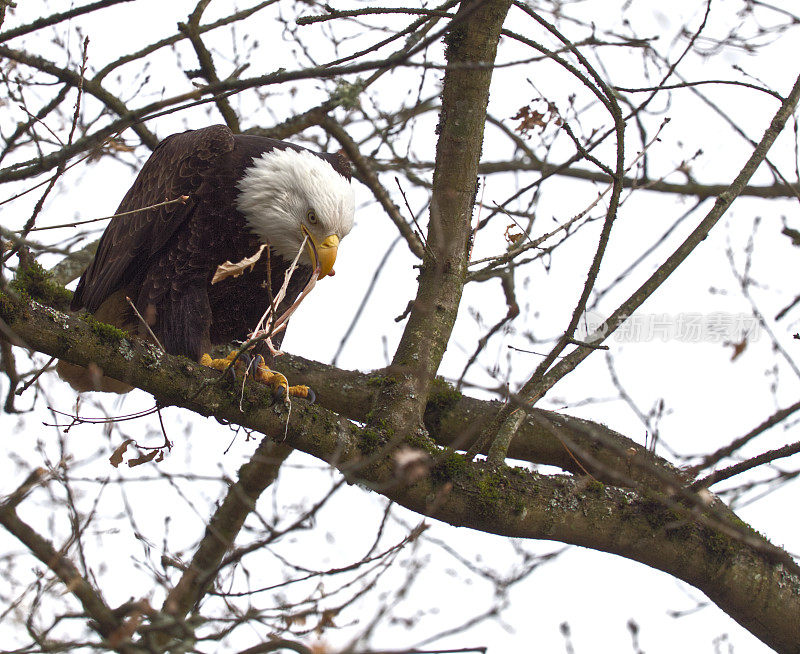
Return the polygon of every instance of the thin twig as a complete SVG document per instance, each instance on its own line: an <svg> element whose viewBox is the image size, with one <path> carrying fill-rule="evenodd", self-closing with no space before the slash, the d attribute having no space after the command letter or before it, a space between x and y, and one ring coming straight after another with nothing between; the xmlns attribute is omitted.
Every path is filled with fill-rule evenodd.
<svg viewBox="0 0 800 654"><path fill-rule="evenodd" d="M408 200L397 176L394 177L395 181L403 199L406 207L413 222L417 229L417 234L426 249L429 247L423 231L418 222L415 215L410 206Z"/></svg>
<svg viewBox="0 0 800 654"><path fill-rule="evenodd" d="M130 297L126 296L124 297L128 303L141 323L145 328L156 344L162 351L166 351L152 330L147 322L140 313L132 301Z"/></svg>
<svg viewBox="0 0 800 654"><path fill-rule="evenodd" d="M772 450L733 465L721 470L716 471L703 478L692 483L691 488L695 491L706 488L756 467L767 464L780 458L784 458L795 455L800 452L800 443L793 443L777 449Z"/></svg>
<svg viewBox="0 0 800 654"><path fill-rule="evenodd" d="M189 196L184 195L174 199L124 212L116 213L112 215L91 219L89 219L49 226L37 227L32 227L29 231L40 231L64 228L75 227L81 225L132 215L137 213L162 207L177 203L185 204L189 200ZM18 230L19 234L24 230Z"/></svg>
<svg viewBox="0 0 800 654"><path fill-rule="evenodd" d="M56 359L56 357L51 357L46 364L39 369L21 388L15 391L16 396L21 396L26 390L36 382L39 378L52 364Z"/></svg>

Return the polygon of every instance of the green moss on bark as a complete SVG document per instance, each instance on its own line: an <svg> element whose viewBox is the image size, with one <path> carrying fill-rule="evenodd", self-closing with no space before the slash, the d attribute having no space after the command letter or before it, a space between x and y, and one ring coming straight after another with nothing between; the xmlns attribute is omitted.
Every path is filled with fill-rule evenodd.
<svg viewBox="0 0 800 654"><path fill-rule="evenodd" d="M386 439L384 435L380 430L366 426L361 432L358 441L358 447L361 452L366 455L369 455L375 452L386 444Z"/></svg>
<svg viewBox="0 0 800 654"><path fill-rule="evenodd" d="M425 409L424 416L425 423L430 431L438 431L440 425L443 418L449 411L455 407L462 398L462 394L451 385L437 376L432 382L431 389Z"/></svg>
<svg viewBox="0 0 800 654"><path fill-rule="evenodd" d="M52 273L46 270L37 261L31 261L25 266L19 268L15 277L11 284L12 289L24 297L29 297L58 310L65 312L68 308L73 294L54 281Z"/></svg>
<svg viewBox="0 0 800 654"><path fill-rule="evenodd" d="M476 486L478 493L478 500L476 508L488 517L496 516L500 517L504 514L520 515L526 510L525 503L512 489L502 470L492 470L486 472L478 479Z"/></svg>
<svg viewBox="0 0 800 654"><path fill-rule="evenodd" d="M12 321L17 316L21 310L19 303L14 301L14 300L7 292L0 291L0 318L7 323Z"/></svg>
<svg viewBox="0 0 800 654"><path fill-rule="evenodd" d="M128 334L123 330L111 325L102 322L98 320L91 314L83 314L79 318L86 323L92 332L104 343L114 345L127 338Z"/></svg>
<svg viewBox="0 0 800 654"><path fill-rule="evenodd" d="M379 375L374 375L369 377L366 383L367 386L377 388L389 386L395 383L394 379L390 377Z"/></svg>
<svg viewBox="0 0 800 654"><path fill-rule="evenodd" d="M435 463L430 472L431 478L434 483L441 484L462 479L471 475L472 471L472 465L465 456L454 451L448 448L439 454Z"/></svg>

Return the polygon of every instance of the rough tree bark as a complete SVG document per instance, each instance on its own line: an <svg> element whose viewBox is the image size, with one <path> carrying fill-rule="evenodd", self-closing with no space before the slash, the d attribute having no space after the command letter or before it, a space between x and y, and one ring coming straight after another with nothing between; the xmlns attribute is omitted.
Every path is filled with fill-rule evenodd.
<svg viewBox="0 0 800 654"><path fill-rule="evenodd" d="M202 415L234 422L330 463L351 481L377 489L387 497L419 513L453 524L506 536L554 540L616 554L669 573L704 591L718 606L764 642L781 652L800 652L800 570L788 556L716 502L692 502L680 495L680 477L651 474L662 481L627 489L576 476L547 476L511 468L491 470L450 450L436 448L414 431L402 440L430 454L430 476L409 484L397 471L385 441L372 427L360 428L328 408L325 392L316 406L295 401L291 416L270 403L267 389L248 383L241 410L239 393L210 372L185 359L166 355L144 342L123 338L97 324L89 324L38 304L18 304L3 295L1 318L30 348L83 366L93 362L107 374L123 379L152 394L162 406L181 406ZM606 427L550 414L548 429L554 438L570 444L594 463L588 451L603 447ZM356 398L350 405L367 406L388 379L332 369L327 376L329 386L348 386L355 379L359 381L346 391ZM488 421L495 407L489 402L468 407L472 415ZM438 424L459 423L450 414L460 401L453 396ZM625 477L644 457L632 456L617 473ZM434 394L430 415L439 415L443 396ZM440 441L447 442L454 434L445 432ZM528 452L536 463L535 447ZM669 465L662 464L664 475L669 473ZM296 361L295 371L304 366Z"/></svg>

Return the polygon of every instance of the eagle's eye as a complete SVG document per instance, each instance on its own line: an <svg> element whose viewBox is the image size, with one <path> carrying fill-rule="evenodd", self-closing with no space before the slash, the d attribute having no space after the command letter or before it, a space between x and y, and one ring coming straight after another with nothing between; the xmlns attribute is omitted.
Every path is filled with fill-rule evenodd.
<svg viewBox="0 0 800 654"><path fill-rule="evenodd" d="M307 219L308 223L313 225L317 223L318 219L316 213L313 209L309 209L307 213Z"/></svg>

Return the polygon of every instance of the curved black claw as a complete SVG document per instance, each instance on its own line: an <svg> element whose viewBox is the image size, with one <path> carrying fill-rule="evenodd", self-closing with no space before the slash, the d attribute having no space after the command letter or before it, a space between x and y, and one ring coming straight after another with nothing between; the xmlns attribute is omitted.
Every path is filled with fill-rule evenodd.
<svg viewBox="0 0 800 654"><path fill-rule="evenodd" d="M314 404L316 400L316 395L313 389L309 388L308 391L308 395L307 393L306 399L310 404Z"/></svg>
<svg viewBox="0 0 800 654"><path fill-rule="evenodd" d="M237 380L237 376L235 366L229 366L222 372L222 376L232 383L235 383Z"/></svg>
<svg viewBox="0 0 800 654"><path fill-rule="evenodd" d="M247 351L244 351L239 354L234 365L231 365L225 368L224 376L229 377L232 382L237 382L237 369L238 367L245 377L253 358L251 354Z"/></svg>

